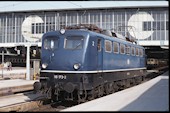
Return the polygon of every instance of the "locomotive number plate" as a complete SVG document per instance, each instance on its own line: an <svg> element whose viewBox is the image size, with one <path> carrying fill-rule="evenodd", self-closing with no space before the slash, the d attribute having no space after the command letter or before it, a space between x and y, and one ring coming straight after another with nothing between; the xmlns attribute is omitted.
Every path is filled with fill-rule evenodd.
<svg viewBox="0 0 170 113"><path fill-rule="evenodd" d="M66 75L54 75L54 78L57 79L66 79L67 78Z"/></svg>

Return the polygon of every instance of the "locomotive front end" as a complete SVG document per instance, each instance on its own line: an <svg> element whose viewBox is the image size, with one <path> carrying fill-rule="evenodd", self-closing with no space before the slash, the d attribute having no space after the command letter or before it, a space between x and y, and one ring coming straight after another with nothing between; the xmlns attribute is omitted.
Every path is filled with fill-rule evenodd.
<svg viewBox="0 0 170 113"><path fill-rule="evenodd" d="M37 83L37 85L35 85L35 89L40 90L44 93L46 93L48 97L48 98L52 98L54 100L64 100L75 99L79 98L75 96L78 92L78 90L80 94L83 89L82 81L88 83L88 79L85 74L80 73L80 71L83 71L86 67L84 63L85 61L85 57L86 51L85 49L87 44L86 43L88 35L88 34L82 31L66 30L68 31L63 30L55 32L51 32L44 34L42 41L41 65L40 79L40 83Z"/></svg>

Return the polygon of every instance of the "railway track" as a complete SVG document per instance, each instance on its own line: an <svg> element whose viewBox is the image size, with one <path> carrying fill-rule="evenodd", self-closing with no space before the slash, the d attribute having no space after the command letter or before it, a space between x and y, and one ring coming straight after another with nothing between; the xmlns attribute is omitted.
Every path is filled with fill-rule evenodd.
<svg viewBox="0 0 170 113"><path fill-rule="evenodd" d="M8 99L8 101L19 101L18 98L22 99L23 98L25 98L25 101L20 102L13 104L15 103L11 104L13 103L7 105L1 106L0 107L0 112L3 111L7 112L12 111L30 111L34 112L39 111L39 112L44 111L59 111L66 108L71 107L75 105L77 105L77 103L70 102L66 101L68 102L52 102L52 104L50 100L37 100L38 98L39 97L43 95L37 95L32 93L34 92L28 92L30 93L26 93L11 95L0 97L1 102L3 101L3 97L4 98ZM154 78L162 74L168 70L168 67L164 68L156 69L159 71L155 72L151 72L147 74L145 79L142 83ZM16 100L14 99L13 100L9 98L17 98ZM24 96L26 97L23 97Z"/></svg>
<svg viewBox="0 0 170 113"><path fill-rule="evenodd" d="M58 102L50 103L50 102L47 104L48 103L44 104L38 108L28 110L32 112L41 111L48 111L46 112L53 111L59 111L65 109L69 107L71 107L75 105L77 105L77 103L74 103L70 101L66 101L68 102Z"/></svg>

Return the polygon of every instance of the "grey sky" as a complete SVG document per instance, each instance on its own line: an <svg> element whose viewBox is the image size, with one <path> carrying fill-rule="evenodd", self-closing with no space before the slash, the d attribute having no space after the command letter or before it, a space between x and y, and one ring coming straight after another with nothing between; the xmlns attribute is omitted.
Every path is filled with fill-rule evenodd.
<svg viewBox="0 0 170 113"><path fill-rule="evenodd" d="M3 2L1 0L0 5L0 12L16 11L33 10L50 9L63 9L80 8L86 8L103 7L115 7L132 6L169 6L168 3L168 1L47 1L17 1L15 2L11 1Z"/></svg>

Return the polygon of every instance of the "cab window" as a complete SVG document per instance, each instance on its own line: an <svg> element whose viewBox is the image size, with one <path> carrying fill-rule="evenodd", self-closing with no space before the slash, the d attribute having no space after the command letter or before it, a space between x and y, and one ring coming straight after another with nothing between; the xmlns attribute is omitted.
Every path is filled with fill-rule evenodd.
<svg viewBox="0 0 170 113"><path fill-rule="evenodd" d="M65 49L69 49L76 50L84 48L83 47L84 38L81 36L69 36L65 38L65 42L64 47Z"/></svg>
<svg viewBox="0 0 170 113"><path fill-rule="evenodd" d="M51 49L57 49L58 47L58 39L59 38L49 37L45 39L44 42L44 49L48 49L46 50Z"/></svg>

